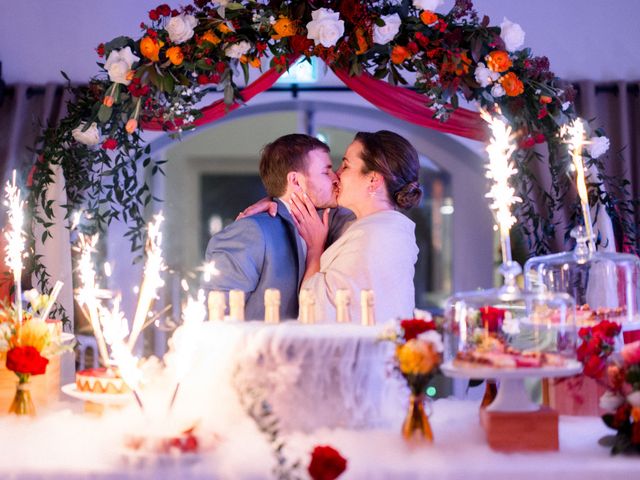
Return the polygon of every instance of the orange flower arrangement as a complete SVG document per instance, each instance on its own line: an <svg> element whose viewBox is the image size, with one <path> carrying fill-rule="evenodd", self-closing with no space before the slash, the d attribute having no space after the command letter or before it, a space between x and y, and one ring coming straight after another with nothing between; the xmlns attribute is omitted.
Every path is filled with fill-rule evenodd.
<svg viewBox="0 0 640 480"><path fill-rule="evenodd" d="M400 64L411 57L411 54L407 48L399 45L396 45L393 49L391 55L391 61L395 64Z"/></svg>
<svg viewBox="0 0 640 480"><path fill-rule="evenodd" d="M433 12L428 10L424 10L420 15L420 18L422 22L426 25L431 25L437 22L439 20L438 19L437 15Z"/></svg>
<svg viewBox="0 0 640 480"><path fill-rule="evenodd" d="M493 51L488 54L485 58L488 68L493 71L501 73L507 70L512 66L512 62L509 57L508 53L505 51Z"/></svg>
<svg viewBox="0 0 640 480"><path fill-rule="evenodd" d="M524 92L524 86L522 82L515 73L510 72L501 77L499 81L505 91L506 95L511 96L518 96Z"/></svg>
<svg viewBox="0 0 640 480"><path fill-rule="evenodd" d="M443 73L452 73L458 76L464 75L469 72L469 69L472 62L470 58L468 57L466 52L463 52L459 54L453 54L447 55L443 63L442 69Z"/></svg>
<svg viewBox="0 0 640 480"><path fill-rule="evenodd" d="M168 49L167 49L166 53L167 57L173 65L181 65L184 59L184 55L182 51L179 46L175 46Z"/></svg>
<svg viewBox="0 0 640 480"><path fill-rule="evenodd" d="M155 62L159 61L159 53L160 49L165 43L147 36L146 36L141 39L140 44L140 50L143 55L150 60Z"/></svg>
<svg viewBox="0 0 640 480"><path fill-rule="evenodd" d="M278 40L282 38L293 36L297 33L297 22L293 21L286 17L281 17L274 23L273 28L276 33L277 34L272 36L273 39Z"/></svg>
<svg viewBox="0 0 640 480"><path fill-rule="evenodd" d="M219 37L214 34L212 30L208 30L200 37L200 41L202 42L206 41L214 45L218 45L221 41Z"/></svg>

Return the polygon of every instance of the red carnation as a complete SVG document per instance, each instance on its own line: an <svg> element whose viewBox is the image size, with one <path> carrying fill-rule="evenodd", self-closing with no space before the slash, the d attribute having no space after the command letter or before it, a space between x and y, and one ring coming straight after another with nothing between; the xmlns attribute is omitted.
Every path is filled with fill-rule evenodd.
<svg viewBox="0 0 640 480"><path fill-rule="evenodd" d="M424 34L420 32L416 32L415 37L415 38L422 48L426 48L426 47L429 43L429 39Z"/></svg>
<svg viewBox="0 0 640 480"><path fill-rule="evenodd" d="M407 46L411 53L415 55L416 54L418 53L419 49L417 43L413 41L409 41L411 42L408 42Z"/></svg>
<svg viewBox="0 0 640 480"><path fill-rule="evenodd" d="M497 308L490 306L485 306L480 308L481 320L483 327L488 329L489 332L497 332L501 327L505 316L506 310Z"/></svg>
<svg viewBox="0 0 640 480"><path fill-rule="evenodd" d="M313 480L333 480L337 478L346 470L347 464L347 460L341 456L339 452L330 446L316 446L313 451L311 461L308 467L308 472Z"/></svg>
<svg viewBox="0 0 640 480"><path fill-rule="evenodd" d="M116 148L117 148L118 144L116 140L112 138L109 138L103 142L102 147L103 149L108 150L112 150Z"/></svg>
<svg viewBox="0 0 640 480"><path fill-rule="evenodd" d="M407 319L401 321L400 325L404 333L404 337L405 341L408 341L414 339L419 335L424 332L437 329L433 321L427 321L420 319Z"/></svg>
<svg viewBox="0 0 640 480"><path fill-rule="evenodd" d="M171 10L170 6L166 4L162 4L156 8L157 13L161 16L168 16L171 14Z"/></svg>
<svg viewBox="0 0 640 480"><path fill-rule="evenodd" d="M157 10L156 11L155 9L148 12L149 17L152 21L156 21L158 20L160 16Z"/></svg>
<svg viewBox="0 0 640 480"><path fill-rule="evenodd" d="M37 375L44 374L49 361L46 357L41 356L37 349L32 346L18 346L20 347L15 347L8 351L6 358L6 368L18 374L24 374Z"/></svg>

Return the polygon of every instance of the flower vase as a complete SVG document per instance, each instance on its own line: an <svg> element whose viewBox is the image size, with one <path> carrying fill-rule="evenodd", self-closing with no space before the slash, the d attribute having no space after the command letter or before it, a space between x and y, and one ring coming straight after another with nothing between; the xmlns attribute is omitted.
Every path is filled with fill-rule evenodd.
<svg viewBox="0 0 640 480"><path fill-rule="evenodd" d="M497 385L495 380L489 379L485 381L485 391L481 403L481 408L485 408L489 406L495 399L497 395Z"/></svg>
<svg viewBox="0 0 640 480"><path fill-rule="evenodd" d="M412 394L410 397L408 412L402 427L402 435L407 440L415 439L433 442L433 435L429 421L424 406L425 396L422 394L416 395Z"/></svg>
<svg viewBox="0 0 640 480"><path fill-rule="evenodd" d="M10 407L9 412L18 415L26 415L35 416L36 412L34 404L32 400L30 388L30 383L28 382L18 382L16 392L14 398Z"/></svg>

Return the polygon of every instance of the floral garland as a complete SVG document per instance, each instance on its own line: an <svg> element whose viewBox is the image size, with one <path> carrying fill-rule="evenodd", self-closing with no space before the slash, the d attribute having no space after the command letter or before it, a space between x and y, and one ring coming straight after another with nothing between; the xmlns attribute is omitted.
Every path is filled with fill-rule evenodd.
<svg viewBox="0 0 640 480"><path fill-rule="evenodd" d="M54 164L63 168L70 212L82 205L91 222L87 229L102 229L115 218L127 222L133 251L143 247L144 207L154 199L140 169L151 169L151 174L162 173L162 161L154 161L139 132L151 123L175 134L192 127L201 114L198 104L210 91L222 92L227 106L243 100L235 78L241 69L247 82L250 69L287 69L292 58L317 56L333 68L346 69L351 76L367 71L394 84L408 84L402 73L415 72L414 89L424 95L436 118L444 121L458 108L459 95L490 110L500 109L518 135L520 148L514 155L518 171L514 185L523 202L515 213L533 253L549 252L549 240L557 226L553 215L563 206L567 192L573 191L570 163L559 127L575 118L572 86L561 86L549 68L547 57L533 57L529 49L522 48L525 34L520 26L507 20L499 26L490 26L488 17L479 18L470 0L458 0L448 13L436 12L443 0L366 1L346 0L272 0L264 3L251 0L194 0L193 4L175 10L164 4L150 11L137 39L121 36L98 46L97 54L106 60L99 75L85 87L71 89L76 97L68 106L68 115L57 125L44 130L37 163L31 173L31 204L41 206L42 212L33 214L35 221L48 228L54 215L45 193L54 180ZM591 203L600 202L621 228L629 248L635 248L635 225L624 220L631 204L622 200L627 187L600 173L590 178ZM549 147L552 183L550 192L538 183L532 166L541 157L532 147L546 141ZM603 173L601 155L608 150L608 139L597 131L584 151L587 166L594 165ZM542 198L543 205L537 205L534 197Z"/></svg>

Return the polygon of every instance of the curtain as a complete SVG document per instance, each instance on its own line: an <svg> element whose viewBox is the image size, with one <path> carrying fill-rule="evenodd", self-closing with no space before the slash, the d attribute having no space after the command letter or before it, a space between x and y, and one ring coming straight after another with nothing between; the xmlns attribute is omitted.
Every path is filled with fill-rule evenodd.
<svg viewBox="0 0 640 480"><path fill-rule="evenodd" d="M592 81L577 82L577 89L576 108L579 115L590 122L592 129L603 127L610 140L610 150L605 162L605 171L607 175L626 179L631 183L625 200L640 199L640 82L596 83ZM638 226L640 221L640 213L636 207L633 212L625 215L626 220ZM640 239L636 239L636 248L640 247Z"/></svg>

